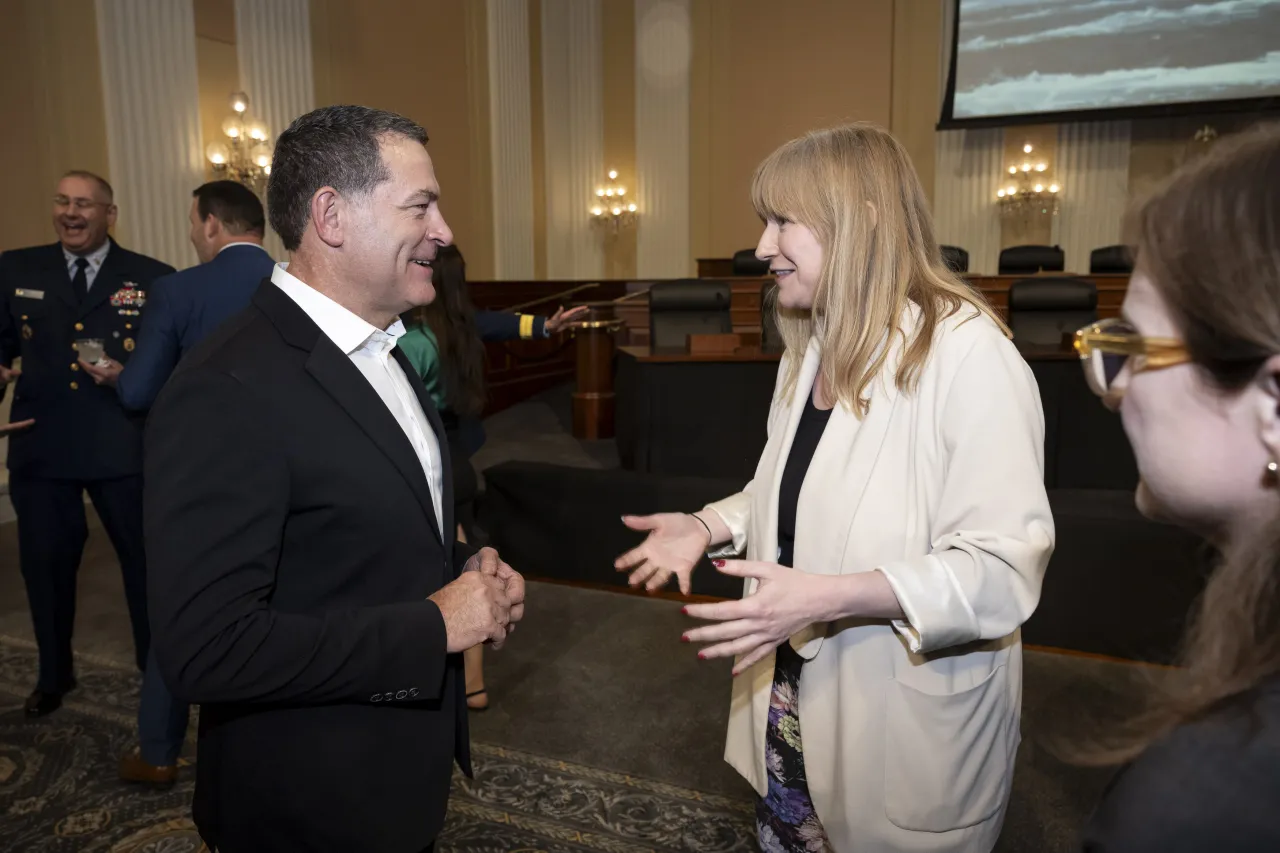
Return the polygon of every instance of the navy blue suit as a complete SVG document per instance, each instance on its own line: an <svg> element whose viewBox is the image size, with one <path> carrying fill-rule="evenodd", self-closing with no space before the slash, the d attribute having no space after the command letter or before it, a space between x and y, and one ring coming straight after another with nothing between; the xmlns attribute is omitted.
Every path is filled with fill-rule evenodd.
<svg viewBox="0 0 1280 853"><path fill-rule="evenodd" d="M264 279L270 278L275 261L258 245L243 244L226 247L207 263L156 279L148 296L147 317L132 360L116 381L120 400L127 409L141 411L149 409L181 358L226 320L248 307L253 294Z"/></svg>
<svg viewBox="0 0 1280 853"><path fill-rule="evenodd" d="M124 411L112 387L98 386L78 368L77 338L102 338L107 356L127 364L135 347L152 281L174 270L160 261L125 250L114 242L82 302L77 298L60 243L0 253L0 364L10 365L21 356L23 369L14 389L12 420L35 419L34 427L10 436L7 463L10 473L10 493L18 519L20 559L40 655L39 690L62 694L73 683L71 643L75 606L75 576L88 532L82 497L87 490L119 557L140 668L149 650L141 513L142 420Z"/></svg>

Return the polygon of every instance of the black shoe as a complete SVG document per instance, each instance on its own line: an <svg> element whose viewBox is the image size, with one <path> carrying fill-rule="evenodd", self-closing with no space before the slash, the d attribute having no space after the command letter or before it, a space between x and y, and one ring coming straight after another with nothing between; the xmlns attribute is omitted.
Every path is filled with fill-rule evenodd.
<svg viewBox="0 0 1280 853"><path fill-rule="evenodd" d="M45 716L59 709L62 704L62 694L45 692L38 689L32 692L25 702L24 708L26 716L30 718L37 718Z"/></svg>
<svg viewBox="0 0 1280 853"><path fill-rule="evenodd" d="M26 716L33 718L41 717L51 713L61 707L63 694L73 691L77 686L77 682L73 675L69 681L65 689L60 692L43 691L38 688L31 693L24 705Z"/></svg>

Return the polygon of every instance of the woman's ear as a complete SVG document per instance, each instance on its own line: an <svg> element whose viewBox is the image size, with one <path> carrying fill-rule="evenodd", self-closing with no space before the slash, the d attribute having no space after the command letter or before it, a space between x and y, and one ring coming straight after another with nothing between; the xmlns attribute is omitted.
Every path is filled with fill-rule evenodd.
<svg viewBox="0 0 1280 853"><path fill-rule="evenodd" d="M1280 355L1268 358L1258 382L1262 392L1258 396L1258 410L1259 436L1273 461L1280 463Z"/></svg>

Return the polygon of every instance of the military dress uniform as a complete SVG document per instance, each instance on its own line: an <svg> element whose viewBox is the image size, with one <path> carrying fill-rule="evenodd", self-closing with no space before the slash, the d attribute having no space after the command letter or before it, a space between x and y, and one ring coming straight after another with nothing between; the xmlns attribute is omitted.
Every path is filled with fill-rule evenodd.
<svg viewBox="0 0 1280 853"><path fill-rule="evenodd" d="M61 695L74 684L71 649L76 593L75 577L88 533L83 497L87 491L115 549L121 565L139 667L143 665L149 648L142 524L142 418L123 409L113 387L99 386L79 368L77 339L101 338L106 356L127 364L139 333L149 283L174 268L111 242L82 258L66 252L60 243L0 253L0 363L10 366L21 357L21 373L13 387L12 419L35 419L33 427L10 436L7 464L10 474L10 494L18 519L20 561L39 649L39 691Z"/></svg>

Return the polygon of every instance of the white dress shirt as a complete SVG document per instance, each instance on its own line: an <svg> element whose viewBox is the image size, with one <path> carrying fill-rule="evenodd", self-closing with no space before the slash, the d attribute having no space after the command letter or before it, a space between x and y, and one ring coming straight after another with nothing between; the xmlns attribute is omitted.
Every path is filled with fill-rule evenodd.
<svg viewBox="0 0 1280 853"><path fill-rule="evenodd" d="M111 248L111 241L107 240L102 246L90 253L82 256L71 252L63 247L64 256L70 276L73 280L77 272L76 265L80 257L84 257L88 262L86 269L86 292L92 288L97 275L105 260Z"/></svg>
<svg viewBox="0 0 1280 853"><path fill-rule="evenodd" d="M392 355L398 339L406 330L398 318L387 330L381 330L287 272L288 263L279 263L274 268L271 280L302 309L352 362L373 388L401 427L417 455L427 479L438 526L446 542L450 541L449 532L443 529L443 493L441 451L438 440L405 374Z"/></svg>

